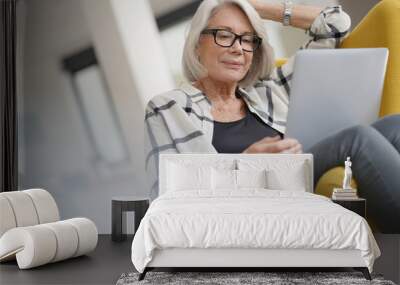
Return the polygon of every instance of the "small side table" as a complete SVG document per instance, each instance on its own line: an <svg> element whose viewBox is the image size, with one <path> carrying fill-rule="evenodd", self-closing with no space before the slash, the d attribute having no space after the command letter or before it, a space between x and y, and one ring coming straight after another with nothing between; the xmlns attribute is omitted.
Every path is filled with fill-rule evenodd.
<svg viewBox="0 0 400 285"><path fill-rule="evenodd" d="M361 216L361 217L366 218L366 199L360 198L356 198L358 199L346 200L342 200L332 199L333 202L338 204L345 208L350 210L356 213Z"/></svg>
<svg viewBox="0 0 400 285"><path fill-rule="evenodd" d="M149 206L149 198L140 196L120 196L112 198L112 241L124 241L127 237L126 233L123 233L123 229L126 229L126 222L124 212L134 211L135 218L135 233L138 228L140 223L140 222L144 216Z"/></svg>

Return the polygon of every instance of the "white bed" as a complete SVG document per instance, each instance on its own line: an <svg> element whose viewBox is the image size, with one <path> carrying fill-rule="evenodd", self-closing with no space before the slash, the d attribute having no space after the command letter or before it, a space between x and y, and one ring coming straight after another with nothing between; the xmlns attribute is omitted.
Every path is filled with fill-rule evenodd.
<svg viewBox="0 0 400 285"><path fill-rule="evenodd" d="M312 156L308 154L294 155L282 155L266 154L260 155L228 154L162 154L160 158L160 175L159 179L160 195L150 206L137 231L132 244L132 262L143 278L147 270L156 267L338 267L348 267L361 268L367 279L372 271L374 260L381 254L367 223L362 217L332 202L328 198L313 194ZM212 176L208 171L212 166ZM264 187L259 183L265 183Z"/></svg>

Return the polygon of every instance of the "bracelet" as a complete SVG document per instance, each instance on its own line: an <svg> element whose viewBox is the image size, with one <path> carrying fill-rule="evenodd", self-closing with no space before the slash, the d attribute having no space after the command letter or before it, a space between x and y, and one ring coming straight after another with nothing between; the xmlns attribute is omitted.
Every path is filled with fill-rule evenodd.
<svg viewBox="0 0 400 285"><path fill-rule="evenodd" d="M284 26L286 26L290 25L290 23L292 12L292 7L293 3L289 0L285 0L287 1L284 1L284 9L283 18L283 22L282 22Z"/></svg>

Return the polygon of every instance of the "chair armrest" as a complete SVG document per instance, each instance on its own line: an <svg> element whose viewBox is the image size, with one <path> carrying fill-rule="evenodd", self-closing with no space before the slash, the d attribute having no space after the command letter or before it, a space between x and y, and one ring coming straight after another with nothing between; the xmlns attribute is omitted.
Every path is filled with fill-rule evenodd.
<svg viewBox="0 0 400 285"><path fill-rule="evenodd" d="M96 226L91 220L84 218L76 218L72 219L50 223L24 227L19 227L8 230L0 239L0 262L16 258L20 269L27 269L81 255L85 254L95 249L98 239L98 234Z"/></svg>

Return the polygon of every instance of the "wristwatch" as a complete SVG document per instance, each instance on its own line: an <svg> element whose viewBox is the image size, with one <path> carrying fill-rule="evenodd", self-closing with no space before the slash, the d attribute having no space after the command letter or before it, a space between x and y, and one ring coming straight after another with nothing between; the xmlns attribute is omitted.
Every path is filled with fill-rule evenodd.
<svg viewBox="0 0 400 285"><path fill-rule="evenodd" d="M292 13L292 5L293 5L292 1L288 0L285 0L284 3L284 9L283 18L283 22L282 22L284 26L286 26L290 25L290 21Z"/></svg>

